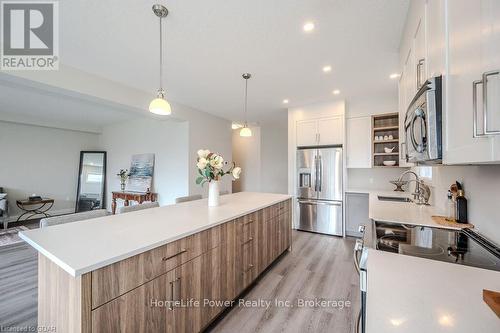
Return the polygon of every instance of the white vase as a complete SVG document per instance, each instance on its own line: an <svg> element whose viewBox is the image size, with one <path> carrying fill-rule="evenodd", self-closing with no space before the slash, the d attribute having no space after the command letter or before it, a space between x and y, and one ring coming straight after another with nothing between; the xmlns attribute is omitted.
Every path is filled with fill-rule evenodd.
<svg viewBox="0 0 500 333"><path fill-rule="evenodd" d="M219 189L219 181L217 181L213 180L209 182L208 204L209 207L212 207L219 206L219 200L220 196Z"/></svg>

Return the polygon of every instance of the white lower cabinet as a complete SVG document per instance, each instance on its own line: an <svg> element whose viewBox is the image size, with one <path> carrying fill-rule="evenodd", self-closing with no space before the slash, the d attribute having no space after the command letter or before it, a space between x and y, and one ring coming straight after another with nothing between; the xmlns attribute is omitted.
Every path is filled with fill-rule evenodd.
<svg viewBox="0 0 500 333"><path fill-rule="evenodd" d="M347 168L372 168L371 151L371 116L366 117L350 118L346 119L347 144L346 159Z"/></svg>
<svg viewBox="0 0 500 333"><path fill-rule="evenodd" d="M345 198L346 202L346 218L345 222L346 226L346 235L349 236L361 237L361 234L358 229L360 225L365 225L370 223L369 214L369 194L365 193L346 192Z"/></svg>

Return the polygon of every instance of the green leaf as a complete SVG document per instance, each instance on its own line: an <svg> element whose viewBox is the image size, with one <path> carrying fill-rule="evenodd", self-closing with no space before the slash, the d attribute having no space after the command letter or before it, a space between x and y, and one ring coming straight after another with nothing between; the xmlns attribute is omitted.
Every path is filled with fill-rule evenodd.
<svg viewBox="0 0 500 333"><path fill-rule="evenodd" d="M203 177L197 177L196 182L197 185L200 185L204 179Z"/></svg>
<svg viewBox="0 0 500 333"><path fill-rule="evenodd" d="M198 168L198 173L203 176L203 174L201 170L199 169Z"/></svg>

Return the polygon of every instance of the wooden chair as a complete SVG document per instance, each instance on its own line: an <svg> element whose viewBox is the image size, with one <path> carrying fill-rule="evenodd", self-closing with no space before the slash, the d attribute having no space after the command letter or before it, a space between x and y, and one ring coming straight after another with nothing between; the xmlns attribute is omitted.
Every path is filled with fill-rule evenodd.
<svg viewBox="0 0 500 333"><path fill-rule="evenodd" d="M40 228L42 228L56 225L75 222L85 220L101 217L107 216L109 213L104 208L99 210L95 210L83 212L72 214L56 216L52 217L44 218L40 220Z"/></svg>

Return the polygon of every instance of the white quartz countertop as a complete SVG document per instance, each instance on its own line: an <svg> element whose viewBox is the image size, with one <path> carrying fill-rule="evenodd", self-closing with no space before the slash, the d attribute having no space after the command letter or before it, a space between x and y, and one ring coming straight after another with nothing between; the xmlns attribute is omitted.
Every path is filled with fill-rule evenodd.
<svg viewBox="0 0 500 333"><path fill-rule="evenodd" d="M431 332L435 333L444 332L476 332L487 333L500 332L500 320L482 299L482 290L487 289L500 292L500 272L454 264L373 250L369 250L367 262L367 310L366 333L382 333L401 332L410 333Z"/></svg>
<svg viewBox="0 0 500 333"><path fill-rule="evenodd" d="M381 190L383 191L362 189L348 189L346 193L365 193L369 195L369 218L376 221L422 226L433 227L447 229L459 230L460 228L438 225L432 218L433 215L444 215L443 211L437 207L428 205L417 205L411 202L404 202L382 201L378 199L378 195L387 196L407 197L413 199L411 193L407 192L400 192Z"/></svg>
<svg viewBox="0 0 500 333"><path fill-rule="evenodd" d="M221 196L221 204L217 207L209 207L205 199L122 214L109 216L33 230L20 232L20 237L40 252L73 276L78 276L151 249L199 232L290 198L292 196L280 194L243 192Z"/></svg>

